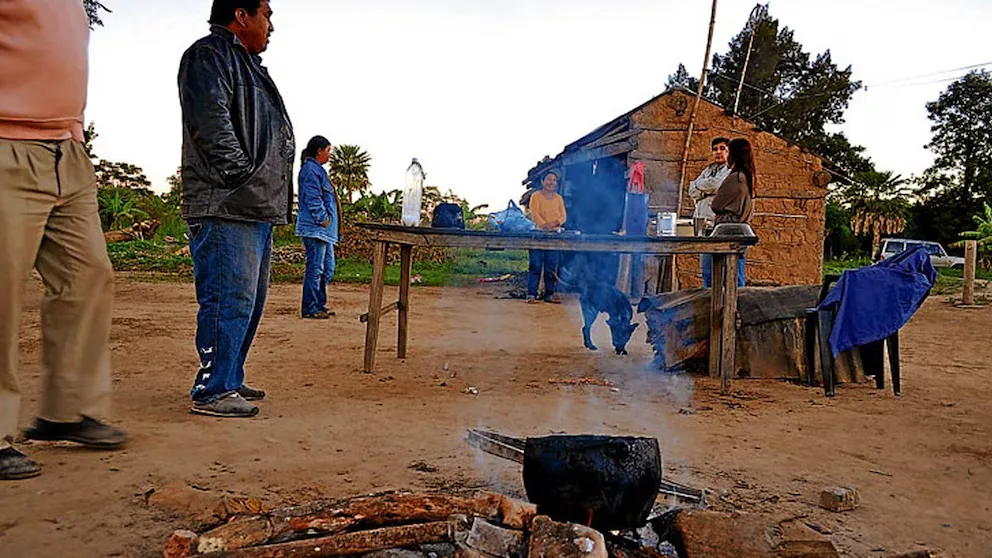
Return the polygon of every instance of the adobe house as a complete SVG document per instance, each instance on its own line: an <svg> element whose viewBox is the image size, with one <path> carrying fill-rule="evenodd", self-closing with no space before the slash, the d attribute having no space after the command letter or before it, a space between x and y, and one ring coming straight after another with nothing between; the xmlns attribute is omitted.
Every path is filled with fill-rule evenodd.
<svg viewBox="0 0 992 558"><path fill-rule="evenodd" d="M523 183L528 190L538 187L543 174L553 168L561 173L560 187L569 215L567 227L590 233L607 233L622 230L627 181L625 171L636 161L644 162L650 214L678 211L679 218L691 218L695 204L688 194L688 185L711 160L711 140L716 137L747 138L754 148L758 176L755 197L755 215L751 224L760 241L747 255L746 273L749 285L781 286L821 283L827 185L831 175L824 170L819 157L776 135L758 130L754 123L732 118L724 108L704 99L699 106L687 164L681 203L678 189L687 130L695 93L681 89L670 89L572 143L554 158L546 158L529 171ZM649 293L658 292L658 281L677 290L702 286L698 257L680 256L676 261L674 286L670 277L660 277L658 260L646 262L645 278ZM607 278L617 280L616 272Z"/></svg>

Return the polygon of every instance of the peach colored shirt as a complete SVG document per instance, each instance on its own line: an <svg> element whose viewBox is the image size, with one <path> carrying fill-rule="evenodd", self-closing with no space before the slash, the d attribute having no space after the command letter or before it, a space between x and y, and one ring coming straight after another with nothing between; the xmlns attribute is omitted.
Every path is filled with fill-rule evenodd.
<svg viewBox="0 0 992 558"><path fill-rule="evenodd" d="M541 190L531 195L529 208L531 212L532 219L539 229L544 229L546 224L557 221L560 227L565 223L567 216L564 202L562 196L556 193L549 199Z"/></svg>
<svg viewBox="0 0 992 558"><path fill-rule="evenodd" d="M89 25L81 0L0 0L0 138L12 140L83 140L83 116L87 92Z"/></svg>

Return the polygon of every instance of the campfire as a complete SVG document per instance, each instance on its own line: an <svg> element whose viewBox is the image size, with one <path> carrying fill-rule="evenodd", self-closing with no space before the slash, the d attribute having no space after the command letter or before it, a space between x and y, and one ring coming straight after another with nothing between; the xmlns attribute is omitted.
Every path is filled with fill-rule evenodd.
<svg viewBox="0 0 992 558"><path fill-rule="evenodd" d="M165 546L165 558L196 556L223 558L327 557L372 555L378 558L698 558L705 556L835 556L837 551L819 544L815 554L776 552L768 533L727 527L750 524L733 515L703 512L705 492L664 480L658 441L650 438L580 435L519 439L488 431L469 430L466 442L477 449L522 465L523 483L530 503L492 492L468 494L386 493L330 502L324 501L267 511L252 506L224 504L223 524L201 532L175 531Z"/></svg>

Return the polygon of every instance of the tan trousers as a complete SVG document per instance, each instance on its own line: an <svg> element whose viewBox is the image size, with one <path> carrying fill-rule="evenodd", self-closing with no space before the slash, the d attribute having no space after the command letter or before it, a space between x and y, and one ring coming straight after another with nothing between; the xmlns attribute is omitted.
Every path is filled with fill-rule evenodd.
<svg viewBox="0 0 992 558"><path fill-rule="evenodd" d="M76 422L84 415L99 419L108 413L111 382L109 345L113 276L99 219L94 169L81 144L73 140L58 142L13 141L0 139L0 449L10 446L16 434L21 392L17 378L19 325L25 287L33 267L39 271L45 286L42 308L43 389L39 417L56 422Z"/></svg>

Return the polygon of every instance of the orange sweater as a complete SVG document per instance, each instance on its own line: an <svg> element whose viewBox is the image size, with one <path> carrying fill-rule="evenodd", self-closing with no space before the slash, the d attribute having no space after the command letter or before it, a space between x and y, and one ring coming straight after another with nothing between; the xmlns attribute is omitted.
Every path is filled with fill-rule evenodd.
<svg viewBox="0 0 992 558"><path fill-rule="evenodd" d="M88 20L80 0L0 0L0 138L12 140L63 140L71 138L83 141L83 113L86 102L88 71L88 49L89 33Z"/></svg>
<svg viewBox="0 0 992 558"><path fill-rule="evenodd" d="M546 230L545 225L553 221L557 221L560 226L564 224L567 217L563 199L561 195L555 193L551 199L546 198L542 191L537 191L531 197L529 203L532 219L539 229Z"/></svg>

